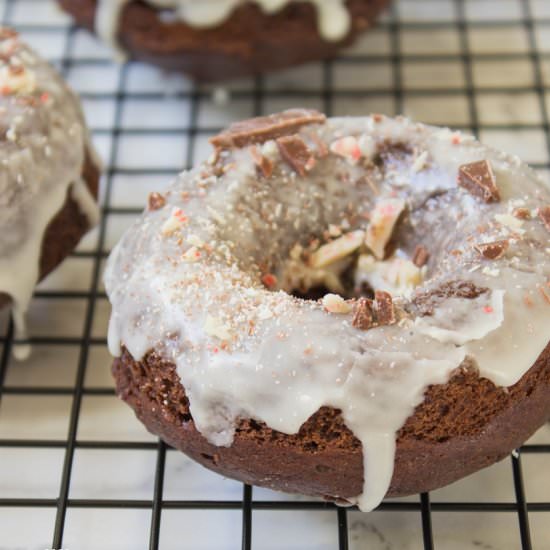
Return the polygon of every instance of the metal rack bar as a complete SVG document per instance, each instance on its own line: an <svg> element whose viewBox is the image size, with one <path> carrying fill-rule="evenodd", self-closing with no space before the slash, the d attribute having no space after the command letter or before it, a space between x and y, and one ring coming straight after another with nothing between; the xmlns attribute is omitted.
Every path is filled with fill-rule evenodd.
<svg viewBox="0 0 550 550"><path fill-rule="evenodd" d="M105 177L105 191L101 207L102 218L96 243L91 250L74 252L71 257L92 260L92 275L89 289L73 291L41 290L35 294L41 300L79 300L85 303L82 336L33 336L29 342L43 346L77 346L79 351L74 384L44 386L9 382L8 373L14 330L11 321L0 338L0 407L4 398L47 396L72 398L66 439L0 438L0 449L20 449L28 452L39 449L59 450L63 457L59 492L56 498L11 498L0 496L0 515L4 509L47 509L55 512L52 545L55 549L63 547L68 510L145 510L151 513L148 546L150 550L162 550L163 511L232 511L241 514L241 547L245 550L254 550L254 518L256 512L330 512L337 531L337 549L347 550L353 545L349 522L356 508L340 508L331 503L314 501L258 500L251 486L242 485L242 496L234 499L206 500L165 498L164 486L167 475L167 456L176 450L163 443L151 441L87 440L77 438L83 399L90 396L113 397L113 388L84 386L91 348L106 345L106 339L95 336L93 325L98 306L107 297L100 287L101 266L108 255L107 221L109 217L136 216L142 209L111 204L116 177L140 175L168 179L180 171L180 165L145 166L136 168L118 163L120 143L127 136L154 139L186 137L185 168L193 166L198 140L221 130L214 124L200 124L200 104L211 96L211 88L194 85L170 95L171 101L186 102L190 109L184 123L172 127L138 125L130 127L124 125L123 110L128 101L141 101L145 105L161 101L166 97L162 92L128 89L131 63L120 67L113 91L82 91L83 100L112 102L114 106L113 123L105 127L92 127L94 137L112 140ZM550 82L545 79L544 64L550 63L550 51L541 51L536 28L550 32L550 17L535 18L530 0L521 0L521 17L513 21L498 18L479 21L468 18L466 0L449 0L456 12L452 20L408 21L400 19L397 4L393 7L387 19L379 24L378 31L388 37L389 49L381 53L343 53L337 60L320 63L321 76L319 89L283 85L272 90L269 77L257 76L249 86L230 92L234 101L251 102L253 115L263 115L268 100L297 103L318 100L328 115L336 113L338 101L390 99L395 114L406 111L408 99L466 98L468 118L452 126L478 134L486 130L506 132L525 131L543 131L548 157L532 164L536 168L550 170ZM523 455L550 455L550 444L527 444L511 460L514 498L505 502L433 501L428 494L421 494L418 501L384 501L377 510L395 515L413 512L420 521L421 535L417 543L427 550L439 548L435 515L459 513L503 513L517 518L518 540L522 550L533 549L529 514L550 514L550 501L530 502L524 487ZM156 453L152 498L138 499L114 498L72 498L71 488L75 451L80 450L128 451ZM484 122L478 110L478 99L493 94L521 95L534 92L541 115L538 121ZM65 75L75 68L105 68L113 66L111 61L95 54L79 56L73 52L77 29L61 24L49 24L38 21L17 25L19 31L65 37L64 47L57 61ZM480 86L476 84L474 64L478 62L530 62L533 67L533 85ZM442 86L406 86L406 63L460 63L464 83ZM525 30L529 42L525 52L476 52L470 33L486 29L508 29L519 25ZM436 31L456 32L459 47L456 52L407 53L402 37L406 31ZM392 70L389 83L363 89L337 82L337 66L360 70L367 65L388 67ZM11 22L17 0L5 0L2 22Z"/></svg>

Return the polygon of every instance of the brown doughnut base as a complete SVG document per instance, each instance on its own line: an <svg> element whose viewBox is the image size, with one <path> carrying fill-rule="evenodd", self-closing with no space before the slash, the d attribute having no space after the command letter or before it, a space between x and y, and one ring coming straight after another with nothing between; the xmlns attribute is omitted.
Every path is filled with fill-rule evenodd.
<svg viewBox="0 0 550 550"><path fill-rule="evenodd" d="M167 70L187 73L198 81L211 82L267 72L307 62L336 56L342 48L350 45L360 33L370 27L389 0L347 0L352 19L352 27L346 38L338 42L330 42L322 39L318 33L315 8L306 3L294 3L271 15L265 15L257 5L246 4L236 9L230 17L221 25L211 29L199 29L191 27L182 22L163 22L154 8L139 2L133 2L126 7L121 15L118 40L130 58L150 63ZM60 6L74 18L77 24L93 32L97 0L58 0Z"/></svg>
<svg viewBox="0 0 550 550"><path fill-rule="evenodd" d="M206 467L227 477L276 490L322 497L340 502L361 493L363 480L363 455L360 443L345 425L338 411L325 406L307 420L297 435L288 435L272 430L263 423L248 419L240 420L231 448L210 445L194 426L184 389L172 363L162 360L152 351L139 362L124 348L121 357L115 360L112 368L119 396L130 405L148 430ZM505 390L495 387L488 379L480 378L473 367L463 364L446 385L430 386L423 401L398 433L394 473L388 496L403 496L436 489L501 460L533 434L550 416L550 342L532 367L517 384Z"/></svg>
<svg viewBox="0 0 550 550"><path fill-rule="evenodd" d="M49 224L44 234L40 264L40 281L44 278L58 266L74 249L90 228L88 219L80 210L78 204L71 198L69 188L66 200L63 206ZM97 199L100 174L100 170L94 163L89 153L87 151L82 172L82 176L93 196ZM7 294L0 292L0 308L9 304L11 300Z"/></svg>

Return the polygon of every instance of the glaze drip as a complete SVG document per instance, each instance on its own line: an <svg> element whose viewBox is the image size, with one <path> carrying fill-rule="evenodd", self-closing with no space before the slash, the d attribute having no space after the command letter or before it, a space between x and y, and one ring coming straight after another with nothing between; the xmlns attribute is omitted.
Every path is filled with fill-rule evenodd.
<svg viewBox="0 0 550 550"><path fill-rule="evenodd" d="M477 364L480 374L503 386L514 384L528 370L549 341L550 305L542 295L550 280L549 232L535 213L550 202L550 192L531 170L515 158L484 146L470 137L447 130L379 116L322 120L301 112L302 127L292 124L292 139L280 140L280 128L274 138L259 131L252 123L239 125L239 146L231 146L231 133L216 142L223 144L210 161L179 177L123 237L108 262L104 283L113 308L109 329L109 347L117 356L123 344L137 361L152 349L176 365L197 429L214 445L230 446L238 418L252 418L264 422L272 429L292 435L321 405L340 409L346 424L363 444L365 490L354 499L362 510L372 510L385 496L392 477L396 435L431 384L444 384L466 359ZM342 259L340 245L322 248L349 233L344 253L367 255L384 264L394 253L387 231L372 231L385 218L395 221L395 246L408 259L420 243L429 249L429 261L413 289L392 298L399 314L387 324L379 323L364 331L353 325L353 307L342 307L343 300L307 301L287 293L288 263L297 259L296 246L312 250L308 265L320 270ZM480 160L492 163L501 200L487 204L456 184L459 166ZM474 245L507 239L507 253L493 262L482 257ZM424 293L435 295L430 314L421 313L415 300ZM457 281L480 292L447 294L440 289L457 288ZM521 221L512 214L519 206L530 213ZM246 130L255 138L247 141Z"/></svg>
<svg viewBox="0 0 550 550"><path fill-rule="evenodd" d="M81 179L85 153L91 149L82 113L77 99L51 66L21 41L15 32L4 28L0 30L0 82L2 89L0 96L0 109L3 115L2 140L0 144L0 160L3 168L0 175L0 292L8 295L12 301L16 340L26 340L25 314L39 276L39 263L43 236L49 223L65 203L68 191L72 188L72 196L92 225L96 222L98 213L95 201ZM25 359L30 351L29 346L19 343L13 347L16 358Z"/></svg>
<svg viewBox="0 0 550 550"><path fill-rule="evenodd" d="M149 5L162 10L171 10L176 18L192 26L200 28L210 28L222 24L238 6L244 4L245 0L145 0ZM351 27L351 19L344 0L298 0L308 2L314 6L317 12L319 33L326 41L337 41L345 38ZM99 0L96 17L96 30L98 35L108 44L121 53L116 38L120 16L124 7L132 0ZM249 0L255 3L267 14L272 14L282 9L288 4L296 0Z"/></svg>

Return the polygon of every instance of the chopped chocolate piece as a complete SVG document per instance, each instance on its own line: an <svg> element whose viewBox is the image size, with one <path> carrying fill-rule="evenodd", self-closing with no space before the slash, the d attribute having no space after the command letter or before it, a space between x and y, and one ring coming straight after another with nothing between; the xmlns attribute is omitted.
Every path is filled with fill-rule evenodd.
<svg viewBox="0 0 550 550"><path fill-rule="evenodd" d="M312 166L315 161L312 153L303 140L296 135L278 138L276 141L281 155L284 161L292 167L302 178Z"/></svg>
<svg viewBox="0 0 550 550"><path fill-rule="evenodd" d="M512 213L513 216L519 219L523 220L527 220L531 218L531 213L529 209L527 208L515 208Z"/></svg>
<svg viewBox="0 0 550 550"><path fill-rule="evenodd" d="M211 144L219 148L225 148L242 147L253 144L260 144L270 140L295 133L300 127L310 124L318 124L323 123L326 119L325 115L314 110L304 109L293 109L276 114L263 117L259 117L250 119L230 125L228 129L210 139Z"/></svg>
<svg viewBox="0 0 550 550"><path fill-rule="evenodd" d="M422 245L417 245L413 254L412 260L415 266L420 268L424 266L428 262L430 254L426 248Z"/></svg>
<svg viewBox="0 0 550 550"><path fill-rule="evenodd" d="M352 326L361 330L367 330L372 327L374 323L373 304L372 300L365 298L360 298L355 304L353 310Z"/></svg>
<svg viewBox="0 0 550 550"><path fill-rule="evenodd" d="M433 315L434 309L437 304L454 297L468 299L474 299L485 293L489 292L489 288L476 286L472 281L449 281L442 284L438 287L432 290L419 292L414 297L412 302L418 314L422 316Z"/></svg>
<svg viewBox="0 0 550 550"><path fill-rule="evenodd" d="M382 291L375 291L375 307L377 322L381 325L390 325L395 323L397 319L395 313L392 296L388 292Z"/></svg>
<svg viewBox="0 0 550 550"><path fill-rule="evenodd" d="M268 178L272 175L274 167L273 162L268 158L260 153L260 152L256 146L252 146L250 149L252 156L258 170L264 177Z"/></svg>
<svg viewBox="0 0 550 550"><path fill-rule="evenodd" d="M509 240L501 240L487 243L479 243L474 245L474 247L480 255L487 259L492 260L496 260L502 257L505 253L509 246Z"/></svg>
<svg viewBox="0 0 550 550"><path fill-rule="evenodd" d="M166 201L163 195L157 192L150 192L148 199L148 206L149 210L159 210L165 205Z"/></svg>
<svg viewBox="0 0 550 550"><path fill-rule="evenodd" d="M487 203L500 201L500 194L496 184L496 180L490 162L485 160L459 166L458 185L466 190L473 195L480 198Z"/></svg>
<svg viewBox="0 0 550 550"><path fill-rule="evenodd" d="M543 207L538 210L538 215L539 217L543 222L546 228L550 231L550 205Z"/></svg>

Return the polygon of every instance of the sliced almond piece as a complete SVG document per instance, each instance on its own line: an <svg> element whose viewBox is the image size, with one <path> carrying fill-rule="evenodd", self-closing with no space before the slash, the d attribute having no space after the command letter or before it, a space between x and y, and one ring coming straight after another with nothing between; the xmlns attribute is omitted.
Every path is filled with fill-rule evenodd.
<svg viewBox="0 0 550 550"><path fill-rule="evenodd" d="M318 268L324 267L337 261L351 254L361 246L365 237L365 232L361 230L357 230L345 234L341 237L333 241L322 246L311 255L310 262L311 267Z"/></svg>

